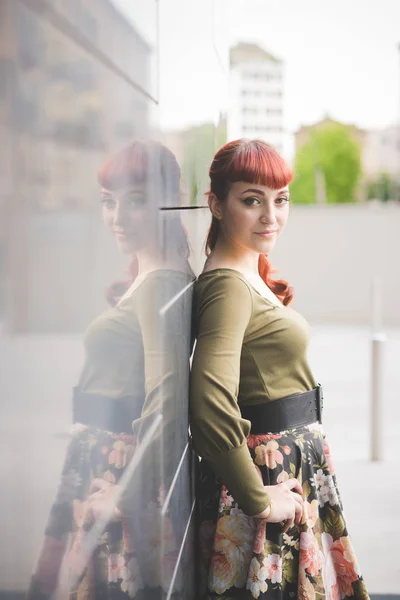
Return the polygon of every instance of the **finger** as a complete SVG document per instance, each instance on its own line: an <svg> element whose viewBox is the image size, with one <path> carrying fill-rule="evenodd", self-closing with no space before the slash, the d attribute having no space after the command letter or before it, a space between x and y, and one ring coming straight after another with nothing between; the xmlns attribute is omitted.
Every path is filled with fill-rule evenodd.
<svg viewBox="0 0 400 600"><path fill-rule="evenodd" d="M287 532L294 524L294 520L292 517L291 519L287 519L285 522L285 524L282 531L283 531L283 533Z"/></svg>
<svg viewBox="0 0 400 600"><path fill-rule="evenodd" d="M297 479L293 478L291 478L284 482L284 484L285 486L292 490L296 490L298 493L302 495L304 493L301 485Z"/></svg>
<svg viewBox="0 0 400 600"><path fill-rule="evenodd" d="M104 502L104 498L105 498L103 490L97 490L89 495L87 499L88 505L92 506L99 502Z"/></svg>
<svg viewBox="0 0 400 600"><path fill-rule="evenodd" d="M295 504L296 505L294 506L299 505L301 510L303 511L304 504L304 500L303 499L300 495L296 493L292 493L292 498Z"/></svg>
<svg viewBox="0 0 400 600"><path fill-rule="evenodd" d="M301 522L303 513L303 504L296 502L295 505L295 522L298 526Z"/></svg>
<svg viewBox="0 0 400 600"><path fill-rule="evenodd" d="M122 520L122 513L118 507L116 506L114 507L113 516L116 521L118 521Z"/></svg>
<svg viewBox="0 0 400 600"><path fill-rule="evenodd" d="M95 478L91 483L89 490L89 494L91 494L96 491L94 490L99 490L106 491L111 485L111 483L105 480L100 478Z"/></svg>

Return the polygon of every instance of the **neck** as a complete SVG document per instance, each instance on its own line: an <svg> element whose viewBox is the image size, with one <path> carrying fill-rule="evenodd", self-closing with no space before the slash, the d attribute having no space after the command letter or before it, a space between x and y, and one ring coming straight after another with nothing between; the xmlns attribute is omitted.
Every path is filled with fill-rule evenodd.
<svg viewBox="0 0 400 600"><path fill-rule="evenodd" d="M253 251L244 250L243 247L232 246L231 244L227 244L223 239L219 238L210 256L210 264L216 263L221 266L238 270L244 273L251 273L258 276L258 268L259 254Z"/></svg>

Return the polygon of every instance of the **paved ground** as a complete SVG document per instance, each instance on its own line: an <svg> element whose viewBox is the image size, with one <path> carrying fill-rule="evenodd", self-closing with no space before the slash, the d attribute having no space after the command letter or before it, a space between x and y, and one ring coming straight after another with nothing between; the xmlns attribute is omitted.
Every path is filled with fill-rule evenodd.
<svg viewBox="0 0 400 600"><path fill-rule="evenodd" d="M399 401L400 379L400 331L389 331L386 345L384 403L384 460L378 464L369 462L369 405L370 349L368 329L331 326L314 326L310 360L317 378L325 387L325 428L329 438L349 527L368 588L372 594L400 594L400 527L399 510L400 484L400 405ZM0 450L1 510L0 531L0 589L23 589L27 582L62 463L70 414L70 389L75 383L82 359L82 350L78 337L0 338Z"/></svg>

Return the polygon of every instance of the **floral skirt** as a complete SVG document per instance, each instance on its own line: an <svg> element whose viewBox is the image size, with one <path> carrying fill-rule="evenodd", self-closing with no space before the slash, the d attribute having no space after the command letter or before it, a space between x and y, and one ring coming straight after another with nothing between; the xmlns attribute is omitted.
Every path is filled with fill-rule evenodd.
<svg viewBox="0 0 400 600"><path fill-rule="evenodd" d="M286 533L282 533L282 524L271 523L245 515L226 488L218 481L206 461L201 461L198 480L198 516L199 600L225 599L294 600L341 600L345 598L368 600L368 596L347 529L328 444L321 425L317 423L274 434L248 436L248 445L256 467L265 485L275 485L293 477L298 479L304 490L304 509L301 524L292 526Z"/></svg>
<svg viewBox="0 0 400 600"><path fill-rule="evenodd" d="M119 483L134 453L135 447L135 435L115 434L78 424L74 426L63 469L59 488L48 521L42 546L27 595L28 600L122 600L153 600L164 597L174 569L178 550L172 520L167 517L161 517L160 510L163 500L163 490L159 489L158 498L148 499L139 498L139 502L144 509L139 511L137 518L123 518L119 521L105 523L98 537L93 538L93 518L88 510L88 499L94 479L100 478L112 484ZM172 599L180 597L174 592Z"/></svg>

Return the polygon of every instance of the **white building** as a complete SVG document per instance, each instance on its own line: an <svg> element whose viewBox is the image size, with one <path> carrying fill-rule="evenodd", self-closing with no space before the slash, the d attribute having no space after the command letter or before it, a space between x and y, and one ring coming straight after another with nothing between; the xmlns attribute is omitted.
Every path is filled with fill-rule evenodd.
<svg viewBox="0 0 400 600"><path fill-rule="evenodd" d="M366 137L363 149L363 164L365 174L370 178L378 175L382 173L386 173L392 176L400 177L400 125L391 125L382 129L370 130L366 132Z"/></svg>
<svg viewBox="0 0 400 600"><path fill-rule="evenodd" d="M283 100L283 62L255 44L245 43L240 43L230 50L229 105L228 109L227 128L228 140L244 137L250 138L258 137L275 146L278 151L284 153Z"/></svg>

